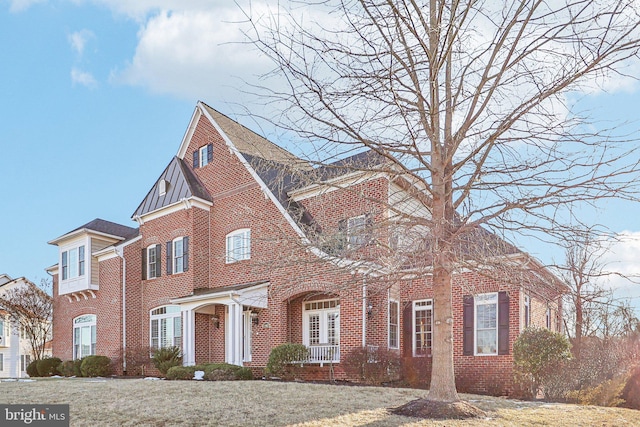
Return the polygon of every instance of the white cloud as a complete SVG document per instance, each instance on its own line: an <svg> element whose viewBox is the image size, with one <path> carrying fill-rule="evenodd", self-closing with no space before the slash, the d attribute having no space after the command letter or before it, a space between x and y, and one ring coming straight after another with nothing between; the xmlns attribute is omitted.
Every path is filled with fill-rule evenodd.
<svg viewBox="0 0 640 427"><path fill-rule="evenodd" d="M191 99L228 100L238 96L238 90L244 78L254 80L255 75L267 70L268 63L249 45L241 43L244 39L239 23L244 17L234 4L233 7L207 10L198 10L164 11L151 17L140 30L138 35L139 41L133 58L126 68L112 72L112 81L127 84L144 86L155 92L171 94L183 98Z"/></svg>
<svg viewBox="0 0 640 427"><path fill-rule="evenodd" d="M23 11L35 4L40 3L46 2L48 0L11 0L9 1L10 5L9 10L15 13Z"/></svg>
<svg viewBox="0 0 640 427"><path fill-rule="evenodd" d="M605 265L607 271L618 273L619 275L614 274L609 277L609 285L615 289L639 287L640 285L633 282L640 280L640 231L623 231L608 242L608 246L602 256L602 260Z"/></svg>
<svg viewBox="0 0 640 427"><path fill-rule="evenodd" d="M77 84L85 86L91 88L97 87L97 82L91 73L83 71L79 69L74 67L71 71L71 79L73 84Z"/></svg>
<svg viewBox="0 0 640 427"><path fill-rule="evenodd" d="M88 41L94 37L94 34L90 30L85 29L71 33L68 37L68 40L73 50L80 56L82 56Z"/></svg>

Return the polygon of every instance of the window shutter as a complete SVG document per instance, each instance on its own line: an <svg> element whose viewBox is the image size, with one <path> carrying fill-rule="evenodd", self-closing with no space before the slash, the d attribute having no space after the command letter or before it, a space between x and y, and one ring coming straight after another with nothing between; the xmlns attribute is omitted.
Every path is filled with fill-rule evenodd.
<svg viewBox="0 0 640 427"><path fill-rule="evenodd" d="M156 248L156 266L155 264L156 276L154 277L161 277L161 245L157 243Z"/></svg>
<svg viewBox="0 0 640 427"><path fill-rule="evenodd" d="M190 237L186 236L183 239L183 271L188 271L189 261L189 238Z"/></svg>
<svg viewBox="0 0 640 427"><path fill-rule="evenodd" d="M468 295L463 297L463 355L473 355L474 353L473 349L474 345L474 300L473 296Z"/></svg>
<svg viewBox="0 0 640 427"><path fill-rule="evenodd" d="M207 147L207 157L208 163L211 163L213 160L213 144L208 144Z"/></svg>
<svg viewBox="0 0 640 427"><path fill-rule="evenodd" d="M142 257L141 255L142 261L142 280L146 280L147 278L147 248L143 248L142 251Z"/></svg>
<svg viewBox="0 0 640 427"><path fill-rule="evenodd" d="M172 272L173 263L172 256L172 247L173 243L172 241L168 241L167 243L166 241L166 274L171 276Z"/></svg>
<svg viewBox="0 0 640 427"><path fill-rule="evenodd" d="M193 168L195 169L199 167L199 150L195 150L193 153Z"/></svg>
<svg viewBox="0 0 640 427"><path fill-rule="evenodd" d="M403 351L402 353L404 357L412 357L413 353L413 321L412 312L413 306L412 302L408 302L403 306L402 321L403 347Z"/></svg>
<svg viewBox="0 0 640 427"><path fill-rule="evenodd" d="M509 354L509 297L507 292L503 291L498 293L498 354L503 355Z"/></svg>

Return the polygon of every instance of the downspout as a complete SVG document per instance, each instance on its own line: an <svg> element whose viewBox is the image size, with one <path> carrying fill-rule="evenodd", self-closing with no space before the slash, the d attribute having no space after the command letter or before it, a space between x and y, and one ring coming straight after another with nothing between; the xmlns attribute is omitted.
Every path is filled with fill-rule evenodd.
<svg viewBox="0 0 640 427"><path fill-rule="evenodd" d="M367 307L367 299L366 288L367 290L366 282L366 278L363 278L363 283L362 290L363 288L362 301L362 347L365 348L366 346L366 329Z"/></svg>
<svg viewBox="0 0 640 427"><path fill-rule="evenodd" d="M115 254L122 259L122 361L123 375L126 375L127 369L126 353L127 349L126 332L126 260L121 252L115 247Z"/></svg>

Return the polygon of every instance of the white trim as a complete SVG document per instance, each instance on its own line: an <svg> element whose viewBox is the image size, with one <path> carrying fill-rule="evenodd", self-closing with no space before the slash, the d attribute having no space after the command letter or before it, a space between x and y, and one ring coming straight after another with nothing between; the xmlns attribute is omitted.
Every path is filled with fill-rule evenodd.
<svg viewBox="0 0 640 427"><path fill-rule="evenodd" d="M139 235L134 238L115 246L109 246L96 252L92 253L92 256L96 257L99 262L105 261L115 257L119 257L118 252L123 250L123 248L141 239L143 236Z"/></svg>
<svg viewBox="0 0 640 427"><path fill-rule="evenodd" d="M241 228L228 233L225 237L225 263L230 264L251 259L251 228ZM242 253L239 254L239 258L233 257L236 247L234 243L236 237L240 237L242 241L242 245L237 248L242 249Z"/></svg>
<svg viewBox="0 0 640 427"><path fill-rule="evenodd" d="M200 307L213 304L229 305L234 302L238 302L244 305L259 308L267 308L268 298L268 288L271 282L264 282L257 285L234 291L228 291L215 292L198 295L194 295L178 298L170 299L170 304L180 304L183 310L189 309L196 310Z"/></svg>
<svg viewBox="0 0 640 427"><path fill-rule="evenodd" d="M362 171L356 171L319 183L315 183L302 188L293 190L287 193L294 201L299 201L320 195L326 194L334 191L348 188L355 185L379 178L388 178L386 174L380 172Z"/></svg>
<svg viewBox="0 0 640 427"><path fill-rule="evenodd" d="M46 243L53 245L59 245L62 241L69 240L73 238L77 238L80 234L86 233L90 237L100 237L110 239L115 242L124 240L124 236L118 236L106 233L101 232L86 228L80 229L59 237Z"/></svg>
<svg viewBox="0 0 640 427"><path fill-rule="evenodd" d="M202 115L202 111L201 102L199 101L193 113L187 129L184 135L179 148L177 155L178 158L183 159L186 153L186 151L192 138L200 118Z"/></svg>
<svg viewBox="0 0 640 427"><path fill-rule="evenodd" d="M196 207L209 212L212 205L213 207L213 203L197 197L193 196L188 198L184 198L171 204L149 212L139 216L134 216L133 219L140 225L144 224L144 223L170 214L176 212L194 207Z"/></svg>

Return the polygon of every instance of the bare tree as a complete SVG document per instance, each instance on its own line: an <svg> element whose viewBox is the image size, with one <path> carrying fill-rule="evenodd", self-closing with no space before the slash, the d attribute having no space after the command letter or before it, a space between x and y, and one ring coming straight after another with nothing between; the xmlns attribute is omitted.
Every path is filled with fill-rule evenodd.
<svg viewBox="0 0 640 427"><path fill-rule="evenodd" d="M14 325L21 328L30 344L32 355L34 360L39 360L44 357L46 344L51 338L53 298L48 291L51 289L51 284L43 279L40 288L29 281L23 286L15 287L6 291L0 298L0 305L8 314Z"/></svg>
<svg viewBox="0 0 640 427"><path fill-rule="evenodd" d="M262 92L279 112L276 124L290 135L297 135L312 165L331 168L336 158L369 150L385 161L370 164L370 170L407 183L406 191L429 215L411 215L396 211L406 228L424 227L423 245L433 275L434 313L433 365L429 400L453 403L459 400L454 380L453 349L452 281L463 260L474 258L461 249L482 226L506 238L521 234L547 239L569 232L573 207L595 205L603 198L634 198L639 159L635 144L626 144L626 137L600 128L587 120L589 115L569 110L567 96L595 87L611 78L625 78L625 66L638 55L640 18L636 2L578 0L573 2L532 0L503 2L432 0L419 2L402 0L326 0L306 7L283 1L275 12L259 16L246 13L253 28L253 43L275 63L272 75L282 79L263 85ZM366 171L366 165L343 165Z"/></svg>

